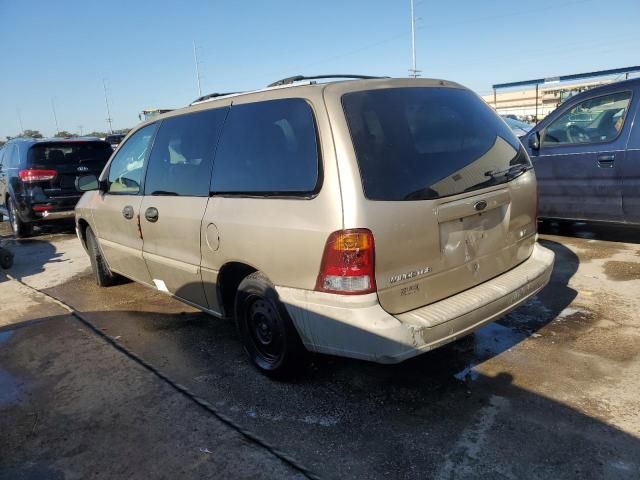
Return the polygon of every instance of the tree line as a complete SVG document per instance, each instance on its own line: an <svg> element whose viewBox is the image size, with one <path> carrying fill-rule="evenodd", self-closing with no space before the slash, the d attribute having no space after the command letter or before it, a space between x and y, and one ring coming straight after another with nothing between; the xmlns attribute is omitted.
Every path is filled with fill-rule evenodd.
<svg viewBox="0 0 640 480"><path fill-rule="evenodd" d="M25 129L24 131L14 136L6 136L6 140L0 140L0 147L13 138L29 138L40 139L44 137L39 130ZM69 138L79 137L79 134L63 130L54 134L54 137ZM110 134L106 132L97 131L93 131L87 134L83 134L82 136L103 138ZM114 130L113 134L126 134L131 129L125 128L124 129Z"/></svg>

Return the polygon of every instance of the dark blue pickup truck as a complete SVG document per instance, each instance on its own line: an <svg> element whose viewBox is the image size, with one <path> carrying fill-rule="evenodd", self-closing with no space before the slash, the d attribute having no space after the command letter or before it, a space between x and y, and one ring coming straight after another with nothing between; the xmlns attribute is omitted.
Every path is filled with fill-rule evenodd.
<svg viewBox="0 0 640 480"><path fill-rule="evenodd" d="M539 218L544 219L559 219L640 224L640 128L638 114L640 99L640 78L614 83L592 89L575 96L564 103L521 138L532 160L538 181L539 203Z"/></svg>

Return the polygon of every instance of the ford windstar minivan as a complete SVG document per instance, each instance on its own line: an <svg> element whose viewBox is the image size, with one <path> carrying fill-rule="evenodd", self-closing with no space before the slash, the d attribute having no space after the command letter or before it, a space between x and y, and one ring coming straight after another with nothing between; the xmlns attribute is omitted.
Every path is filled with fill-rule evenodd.
<svg viewBox="0 0 640 480"><path fill-rule="evenodd" d="M293 77L261 91L206 97L188 107L164 114L134 128L116 151L99 178L90 175L78 178L78 189L86 191L76 209L77 232L90 257L97 284L107 286L123 276L173 296L214 316L234 318L249 359L263 372L281 377L301 368L309 351L393 364L452 341L509 312L535 294L550 280L554 254L536 243L536 181L528 155L506 124L473 92L449 80L362 78L316 83L305 77Z"/></svg>

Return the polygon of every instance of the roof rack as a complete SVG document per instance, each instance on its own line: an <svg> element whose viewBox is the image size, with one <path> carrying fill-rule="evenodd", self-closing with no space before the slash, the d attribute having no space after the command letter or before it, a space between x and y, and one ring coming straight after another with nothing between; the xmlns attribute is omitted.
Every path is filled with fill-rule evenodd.
<svg viewBox="0 0 640 480"><path fill-rule="evenodd" d="M192 105L196 103L200 102L214 98L226 96L236 94L242 92L229 92L225 93L213 93L202 96L194 100L191 104Z"/></svg>
<svg viewBox="0 0 640 480"><path fill-rule="evenodd" d="M340 74L328 74L326 75L307 76L299 75L293 76L282 79L272 83L267 86L270 87L274 87L286 85L301 81L307 80L328 79L334 78L355 79L373 79L388 78L390 77L370 76L362 75Z"/></svg>

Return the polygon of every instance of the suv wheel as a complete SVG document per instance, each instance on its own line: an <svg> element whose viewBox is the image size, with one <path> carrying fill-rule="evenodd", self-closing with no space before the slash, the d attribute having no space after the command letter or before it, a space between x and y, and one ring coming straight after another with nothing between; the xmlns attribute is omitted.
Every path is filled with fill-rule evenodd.
<svg viewBox="0 0 640 480"><path fill-rule="evenodd" d="M111 272L107 265L101 252L96 238L90 227L87 227L85 234L87 248L90 259L92 269L97 285L104 287L114 285L118 280L118 275Z"/></svg>
<svg viewBox="0 0 640 480"><path fill-rule="evenodd" d="M243 279L238 288L235 304L235 321L245 350L253 364L263 373L278 378L286 378L300 372L306 365L308 358L308 354L299 337L284 306L279 300L276 290L266 277L261 272L256 272Z"/></svg>
<svg viewBox="0 0 640 480"><path fill-rule="evenodd" d="M33 225L28 223L23 222L20 218L13 200L10 198L8 198L8 205L9 220L13 233L16 238L24 238L32 234L33 230Z"/></svg>

